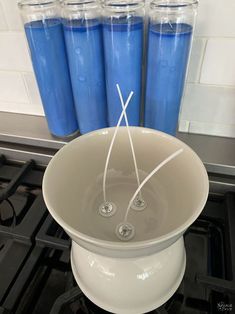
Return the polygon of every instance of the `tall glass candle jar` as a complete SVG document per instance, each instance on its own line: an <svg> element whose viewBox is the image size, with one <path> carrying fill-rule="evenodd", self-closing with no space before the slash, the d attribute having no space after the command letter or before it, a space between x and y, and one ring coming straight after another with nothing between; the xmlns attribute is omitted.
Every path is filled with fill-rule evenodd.
<svg viewBox="0 0 235 314"><path fill-rule="evenodd" d="M143 41L144 25L144 2L141 0L104 0L103 5L103 34L105 57L106 85L108 108L108 118L109 126L113 126L117 124L122 109L117 91L116 84L119 84L125 101L131 91L135 92L127 110L127 114L130 125L139 125L140 121L141 90L142 70ZM124 120L121 125L125 125Z"/></svg>
<svg viewBox="0 0 235 314"><path fill-rule="evenodd" d="M63 30L59 13L58 1L54 0L21 0L19 5L30 50L32 62L38 85L43 105L44 110L50 131L53 135L62 137L71 135L78 130L78 126L76 118L71 84L68 66Z"/></svg>
<svg viewBox="0 0 235 314"><path fill-rule="evenodd" d="M101 128L107 127L107 108L105 84L104 66L102 28L100 6L96 1L90 0L64 0L62 4L63 25L66 44L75 103L80 132L83 134Z"/></svg>
<svg viewBox="0 0 235 314"><path fill-rule="evenodd" d="M145 126L151 128L157 129L170 134L175 135L177 127L180 107L184 86L192 40L193 28L194 28L196 12L198 1L192 0L180 0L176 1L162 0L156 0L151 3L149 14L148 44L147 61L146 91L145 106Z"/></svg>

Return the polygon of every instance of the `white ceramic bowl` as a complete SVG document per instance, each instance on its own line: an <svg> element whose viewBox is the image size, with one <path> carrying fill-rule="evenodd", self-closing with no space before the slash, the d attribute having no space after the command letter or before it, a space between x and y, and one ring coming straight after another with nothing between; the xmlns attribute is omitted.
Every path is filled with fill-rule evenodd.
<svg viewBox="0 0 235 314"><path fill-rule="evenodd" d="M73 240L71 256L72 267L75 278L80 287L88 297L99 306L109 311L117 313L145 313L165 303L176 290L182 279L185 268L185 253L182 235L200 214L206 202L209 188L207 173L199 157L185 144L176 138L155 130L138 127L130 127L136 154L141 181L163 160L178 149L183 148L183 152L173 160L166 165L146 183L142 192L148 207L142 211L130 210L128 221L135 226L135 236L128 242L121 242L115 233L116 226L123 221L128 203L137 187L129 141L125 127L120 127L113 149L107 179L107 197L117 205L117 211L114 216L109 218L99 215L98 209L103 200L102 187L103 172L108 149L115 128L102 129L82 136L74 140L61 149L53 158L46 169L43 181L43 195L49 211L56 221L60 224Z"/></svg>

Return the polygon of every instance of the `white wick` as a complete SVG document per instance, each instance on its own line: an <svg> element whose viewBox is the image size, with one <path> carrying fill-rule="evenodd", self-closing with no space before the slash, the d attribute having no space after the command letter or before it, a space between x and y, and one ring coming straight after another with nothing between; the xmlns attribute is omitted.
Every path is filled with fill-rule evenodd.
<svg viewBox="0 0 235 314"><path fill-rule="evenodd" d="M134 93L135 92L131 91L125 104L122 111L120 116L116 127L111 141L107 156L105 166L103 180L103 191L104 203L108 202L107 201L106 196L106 183L107 171L110 158L111 153L113 146L117 133L118 129L120 125L126 109L128 109L127 108Z"/></svg>
<svg viewBox="0 0 235 314"><path fill-rule="evenodd" d="M158 171L165 165L184 151L183 150L182 148L172 154L164 160L152 170L152 171L142 182L132 197L128 205L124 219L124 222L126 222L128 217L129 212L132 204L134 200L138 194L140 190L153 175Z"/></svg>
<svg viewBox="0 0 235 314"><path fill-rule="evenodd" d="M136 175L138 187L140 186L140 182L138 168L137 164L136 157L135 153L132 139L129 127L128 119L124 107L125 106L124 103L121 91L119 85L120 84L116 84L117 89L119 94L120 102L121 100L122 109L124 113L124 116L127 129L129 139L131 148L131 152L132 152L133 159ZM139 192L139 199L142 200L142 198L141 189Z"/></svg>

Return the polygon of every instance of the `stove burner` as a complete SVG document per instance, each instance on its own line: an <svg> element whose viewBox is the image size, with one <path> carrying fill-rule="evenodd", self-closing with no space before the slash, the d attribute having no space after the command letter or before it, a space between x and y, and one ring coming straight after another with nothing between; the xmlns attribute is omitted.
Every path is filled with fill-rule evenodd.
<svg viewBox="0 0 235 314"><path fill-rule="evenodd" d="M0 314L26 314L30 313L37 314L91 314L108 313L98 307L86 298L74 281L70 265L70 241L68 237L49 214L44 203L41 191L42 178L44 170L40 168L32 161L24 164L11 163L4 158L0 156ZM235 312L235 193L229 193L224 196L211 195L201 215L187 231L185 235L185 241L187 260L185 276L178 290L166 304L149 313L170 314L198 314L231 313Z"/></svg>
<svg viewBox="0 0 235 314"><path fill-rule="evenodd" d="M16 214L15 209L10 199L6 199L0 203L0 224L4 226L15 226L16 224Z"/></svg>

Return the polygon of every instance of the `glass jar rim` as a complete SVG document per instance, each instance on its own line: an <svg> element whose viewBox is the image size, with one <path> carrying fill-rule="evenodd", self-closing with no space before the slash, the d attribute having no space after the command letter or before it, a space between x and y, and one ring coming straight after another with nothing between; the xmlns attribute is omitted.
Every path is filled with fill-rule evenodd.
<svg viewBox="0 0 235 314"><path fill-rule="evenodd" d="M177 1L171 0L153 0L151 3L151 7L162 9L167 8L178 9L183 8L181 9L193 6L197 6L199 1L197 0L181 0Z"/></svg>
<svg viewBox="0 0 235 314"><path fill-rule="evenodd" d="M78 9L79 10L85 10L83 11L98 9L100 8L99 3L97 0L65 0L60 3L63 11L63 9L68 11L72 13L72 12L76 13Z"/></svg>
<svg viewBox="0 0 235 314"><path fill-rule="evenodd" d="M45 6L57 3L58 2L59 4L59 0L21 0L18 2L18 6L21 7L33 7L37 6L35 7Z"/></svg>
<svg viewBox="0 0 235 314"><path fill-rule="evenodd" d="M65 0L61 2L61 5L64 6L78 6L82 5L91 4L97 3L98 4L97 0Z"/></svg>
<svg viewBox="0 0 235 314"><path fill-rule="evenodd" d="M137 9L143 7L144 7L144 1L142 0L103 0L102 2L102 6L105 8L110 8L118 10L120 9L121 10L124 8L133 8Z"/></svg>

